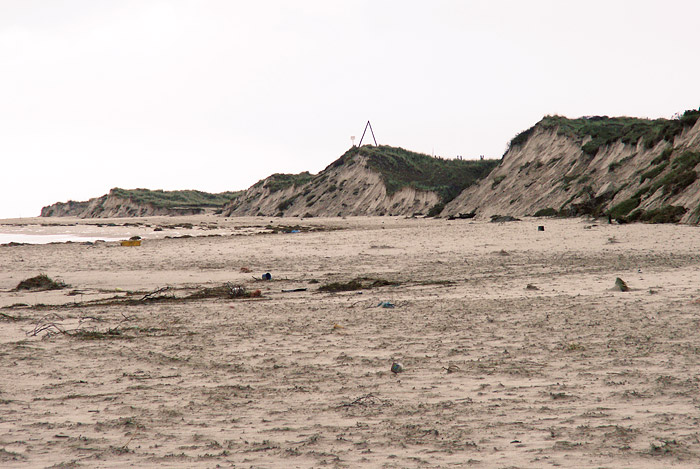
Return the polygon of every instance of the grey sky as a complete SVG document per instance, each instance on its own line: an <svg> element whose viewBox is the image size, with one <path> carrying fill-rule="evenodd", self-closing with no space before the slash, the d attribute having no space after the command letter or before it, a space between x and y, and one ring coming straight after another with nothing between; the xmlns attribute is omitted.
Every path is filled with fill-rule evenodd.
<svg viewBox="0 0 700 469"><path fill-rule="evenodd" d="M700 3L694 0L640 1L350 1L119 1L0 0L0 218L38 215L41 207L57 201L82 200L104 194L111 188L198 189L213 192L243 189L273 172L319 171L342 154L370 119L379 142L446 157L501 157L509 139L547 114L670 117L676 112L700 106L697 25Z"/></svg>

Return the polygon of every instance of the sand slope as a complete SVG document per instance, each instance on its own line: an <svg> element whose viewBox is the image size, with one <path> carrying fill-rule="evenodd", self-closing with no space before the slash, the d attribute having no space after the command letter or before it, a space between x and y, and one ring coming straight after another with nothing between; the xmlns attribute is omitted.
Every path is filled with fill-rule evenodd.
<svg viewBox="0 0 700 469"><path fill-rule="evenodd" d="M235 199L224 207L223 212L224 216L275 216L282 213L287 217L292 216L318 216L399 215L425 214L441 200L435 192L418 190L407 186L392 194L389 194L379 172L370 169L367 156L358 153L343 160L338 160L316 175L307 183L297 187L293 185L281 190L272 191L263 183L258 183L249 188L243 195Z"/></svg>
<svg viewBox="0 0 700 469"><path fill-rule="evenodd" d="M700 152L700 120L692 127L688 127L671 142L663 140L648 149L641 139L634 144L625 144L620 141L601 147L594 156L586 155L581 148L590 140L590 136L583 140L560 134L559 130L536 125L532 134L525 143L511 147L504 155L500 165L486 178L466 189L445 207L443 215L476 212L478 218L488 218L494 214L517 216L534 215L537 211L549 208L569 214L590 214L594 209L603 214L622 202L635 197L641 197L637 208L647 211L670 205L686 207L687 211L679 221L696 224L700 218L700 212L696 209L700 201L700 182L694 179L687 185L681 184L676 187L665 187L664 179L670 174L683 174L681 162L686 151ZM661 156L664 151L673 151L668 158L671 164L663 163ZM696 164L690 164L689 170L694 170Z"/></svg>
<svg viewBox="0 0 700 469"><path fill-rule="evenodd" d="M663 225L606 225L584 220L535 220L507 223L387 218L307 219L299 224L328 231L235 235L265 231L270 219L219 220L209 237L146 239L140 248L125 248L114 243L0 247L0 305L28 304L0 309L0 464L4 467L216 467L696 467L700 452L698 407L700 232L696 227ZM177 296L228 281L263 290L263 298L88 304L89 300L117 297L137 299L168 285ZM54 292L12 292L18 281L41 272L63 279L71 288ZM359 277L393 281L401 284L340 293L318 293L318 286ZM625 279L632 291L612 291L616 277ZM393 360L401 360L406 371L396 376L389 371ZM265 272L273 273L270 283L252 279ZM394 309L377 307L383 300L396 304ZM308 291L282 293L299 287Z"/></svg>

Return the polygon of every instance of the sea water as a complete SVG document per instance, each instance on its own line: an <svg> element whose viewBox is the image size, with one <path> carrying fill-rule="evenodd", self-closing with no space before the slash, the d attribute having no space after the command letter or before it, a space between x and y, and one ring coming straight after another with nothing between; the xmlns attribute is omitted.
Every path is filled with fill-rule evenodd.
<svg viewBox="0 0 700 469"><path fill-rule="evenodd" d="M78 243L83 242L94 242L99 240L106 241L117 241L125 238L112 238L89 236L84 236L72 234L37 234L15 233L0 233L0 244L16 243L29 244L44 244L57 243L74 242Z"/></svg>

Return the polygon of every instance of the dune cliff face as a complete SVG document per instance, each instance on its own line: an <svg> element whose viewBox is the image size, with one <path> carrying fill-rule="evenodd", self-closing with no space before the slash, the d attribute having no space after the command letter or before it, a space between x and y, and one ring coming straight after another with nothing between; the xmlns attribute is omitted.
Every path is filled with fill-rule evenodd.
<svg viewBox="0 0 700 469"><path fill-rule="evenodd" d="M306 172L297 174L274 174L255 184L246 191L211 194L198 191L169 191L141 189L126 190L114 187L107 195L84 202L57 203L42 209L42 216L71 216L87 218L126 217L196 214L208 209L224 216L316 216L398 215L411 216L438 214L444 207L444 203L458 195L461 190L487 175L499 161L449 160L394 147L366 145L360 148L354 146L317 175Z"/></svg>
<svg viewBox="0 0 700 469"><path fill-rule="evenodd" d="M442 215L474 214L481 219L496 215L527 216L609 216L622 223L637 221L660 223L673 222L696 223L700 222L700 110L690 110L674 119L648 119L595 117L572 119L550 115L514 138L502 159L478 161L447 160L388 146L365 146L351 149L318 174L275 174L238 193L209 194L197 191L159 191L114 189L107 195L84 202L59 203L42 209L42 216L70 216L93 218L198 214L209 208L225 216L275 216Z"/></svg>
<svg viewBox="0 0 700 469"><path fill-rule="evenodd" d="M109 194L82 202L71 201L63 203L61 202L42 208L40 217L66 217L89 218L113 218L155 216L188 215L192 215L204 213L204 208L173 208L161 207L151 203L143 203L115 195L113 190Z"/></svg>
<svg viewBox="0 0 700 469"><path fill-rule="evenodd" d="M79 217L79 214L84 212L89 204L89 201L84 201L80 202L76 201L70 201L66 202L61 202L48 206L42 208L40 216L43 217Z"/></svg>
<svg viewBox="0 0 700 469"><path fill-rule="evenodd" d="M675 133L667 130L665 135L639 136L630 130L628 137L603 139L597 135L577 135L562 130L561 125L569 125L572 121L561 118L560 125L555 125L558 121L545 119L527 131L527 136L512 145L489 176L463 192L446 206L441 215L445 216L474 211L480 219L496 215L520 216L554 214L569 216L591 215L612 217L624 221L680 222L697 223L700 216L700 182L697 177L697 167L700 162L700 120L685 121L683 126L672 121L665 121L666 128L676 129ZM628 126L647 124L631 122Z"/></svg>
<svg viewBox="0 0 700 469"><path fill-rule="evenodd" d="M409 186L404 187L392 193L388 192L380 174L371 169L366 155L358 154L345 157L316 175L310 176L297 184L291 184L286 187L278 188L273 176L254 185L243 194L224 207L223 216L340 216L371 215L404 215L425 214L440 201L439 195L431 191L421 191Z"/></svg>

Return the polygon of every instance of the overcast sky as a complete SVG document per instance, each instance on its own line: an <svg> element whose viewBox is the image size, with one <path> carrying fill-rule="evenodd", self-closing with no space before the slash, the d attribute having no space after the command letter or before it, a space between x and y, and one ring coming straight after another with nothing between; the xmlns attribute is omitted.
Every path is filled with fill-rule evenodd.
<svg viewBox="0 0 700 469"><path fill-rule="evenodd" d="M697 37L700 2L693 0L482 1L342 0L177 1L143 0L0 0L0 218L38 216L41 207L58 201L83 200L105 194L110 188L197 189L212 192L243 189L274 172L320 171L350 147L352 134L359 137L370 119L379 143L446 157L501 157L510 138L548 114L666 117L700 105L700 64Z"/></svg>

